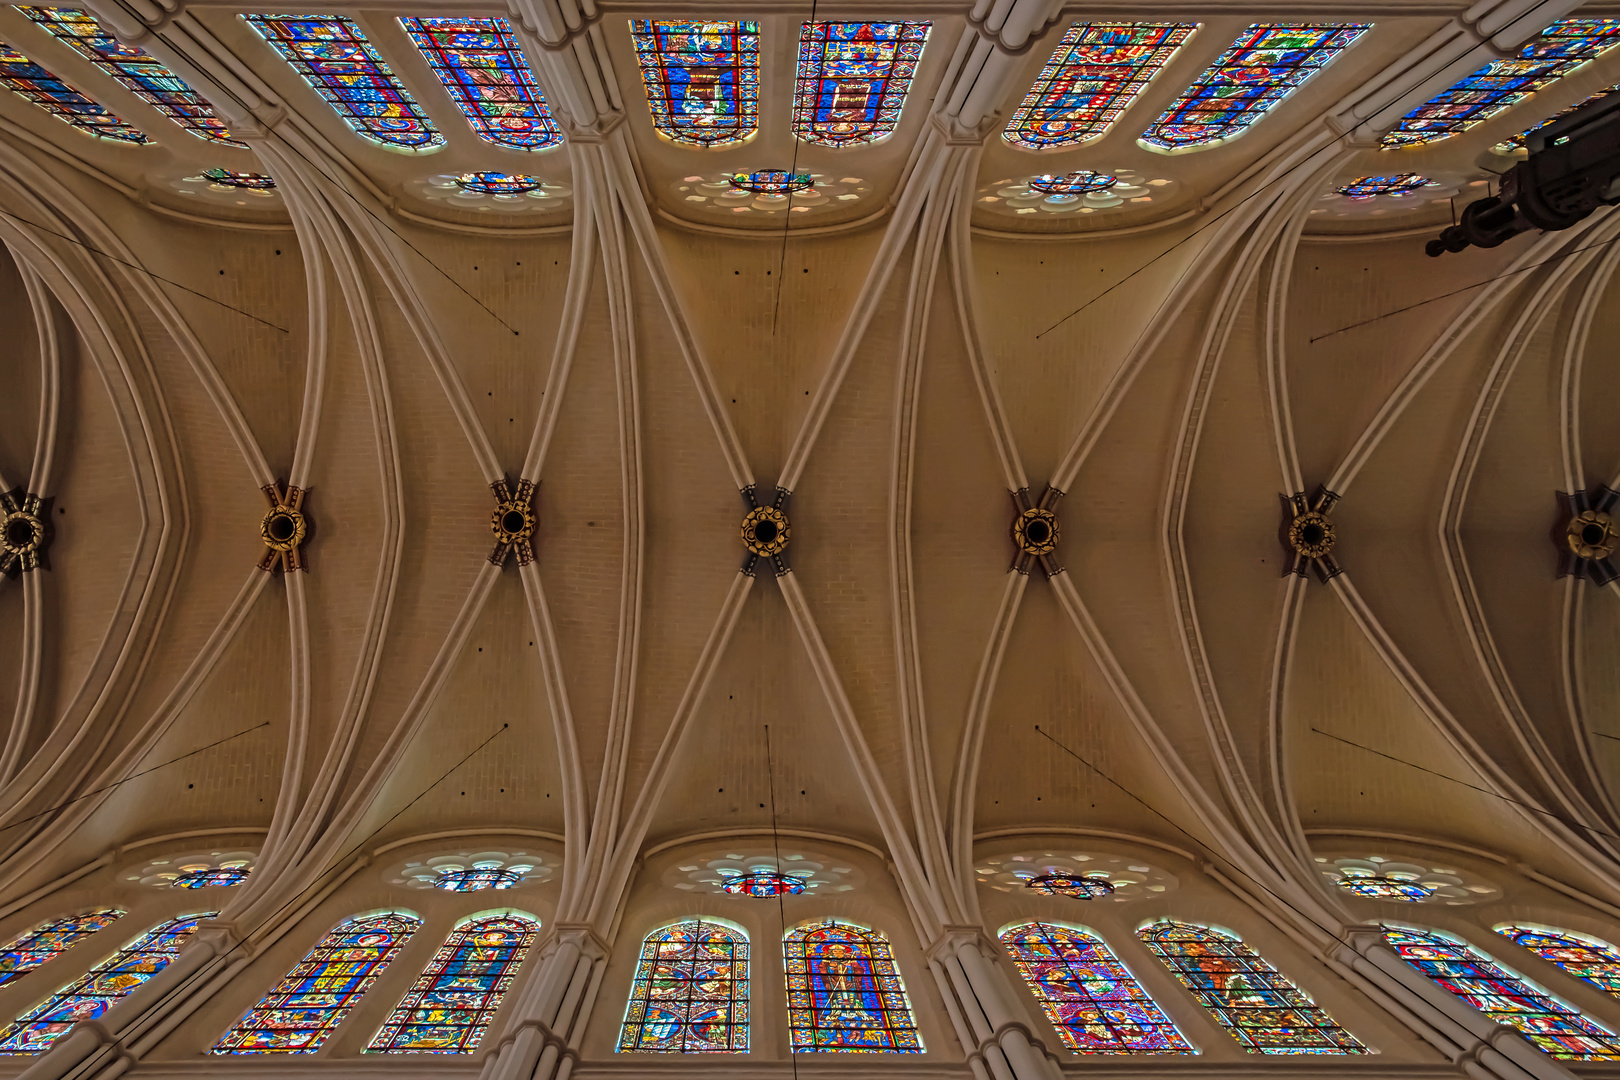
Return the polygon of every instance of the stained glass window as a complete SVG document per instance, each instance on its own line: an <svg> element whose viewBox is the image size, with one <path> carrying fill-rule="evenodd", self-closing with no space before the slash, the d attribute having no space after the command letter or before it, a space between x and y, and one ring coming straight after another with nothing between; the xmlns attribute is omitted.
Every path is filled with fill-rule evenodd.
<svg viewBox="0 0 1620 1080"><path fill-rule="evenodd" d="M34 1054L47 1049L79 1020L98 1018L121 999L169 964L177 955L201 921L215 917L214 912L186 915L153 928L0 1031L0 1054Z"/></svg>
<svg viewBox="0 0 1620 1080"><path fill-rule="evenodd" d="M1117 177L1084 170L1066 174L1044 174L1033 177L1028 181L1031 190L1048 194L1072 194L1077 195L1103 191L1116 186L1120 183Z"/></svg>
<svg viewBox="0 0 1620 1080"><path fill-rule="evenodd" d="M537 935L538 922L520 915L500 915L470 920L454 930L368 1046L367 1052L396 1053L465 1054L474 1052Z"/></svg>
<svg viewBox="0 0 1620 1080"><path fill-rule="evenodd" d="M1620 1038L1465 943L1438 933L1385 924L1381 928L1386 940L1401 958L1490 1019L1514 1027L1535 1045L1555 1058L1574 1060L1620 1060Z"/></svg>
<svg viewBox="0 0 1620 1080"><path fill-rule="evenodd" d="M1112 894L1115 888L1107 879L1099 877L1067 874L1044 874L1028 879L1025 883L1026 889L1046 895L1059 895L1082 899L1091 899Z"/></svg>
<svg viewBox="0 0 1620 1080"><path fill-rule="evenodd" d="M1368 1050L1305 994L1236 936L1197 924L1163 921L1140 928L1138 935L1200 1003L1252 1054L1364 1054Z"/></svg>
<svg viewBox="0 0 1620 1080"><path fill-rule="evenodd" d="M772 871L753 871L748 873L727 877L723 884L724 891L730 894L772 898L784 895L801 895L806 889L805 879Z"/></svg>
<svg viewBox="0 0 1620 1080"><path fill-rule="evenodd" d="M760 194L789 194L811 190L814 186L814 180L808 172L789 172L785 170L764 170L751 173L738 173L730 175L729 182L732 188Z"/></svg>
<svg viewBox="0 0 1620 1080"><path fill-rule="evenodd" d="M381 143L418 150L444 145L445 139L353 21L340 15L314 15L306 16L251 14L242 16L356 132Z"/></svg>
<svg viewBox="0 0 1620 1080"><path fill-rule="evenodd" d="M47 30L149 104L198 137L233 146L245 146L239 141L231 138L224 125L204 99L159 61L138 47L119 43L88 13L70 8L25 6L19 8L27 17Z"/></svg>
<svg viewBox="0 0 1620 1080"><path fill-rule="evenodd" d="M418 927L420 920L409 914L392 912L354 918L338 925L211 1049L213 1054L312 1053L329 1037Z"/></svg>
<svg viewBox="0 0 1620 1080"><path fill-rule="evenodd" d="M1323 68L1369 28L1359 24L1253 24L1140 136L1144 145L1169 151L1208 145L1238 137L1290 93Z"/></svg>
<svg viewBox="0 0 1620 1080"><path fill-rule="evenodd" d="M1516 57L1494 60L1402 118L1393 130L1384 136L1380 145L1387 148L1431 142L1453 136L1472 127L1587 63L1620 41L1620 20L1572 18L1558 21L1522 48Z"/></svg>
<svg viewBox="0 0 1620 1080"><path fill-rule="evenodd" d="M0 41L0 83L60 119L93 135L116 141L141 144L149 141L147 136L6 43Z"/></svg>
<svg viewBox="0 0 1620 1080"><path fill-rule="evenodd" d="M893 133L930 29L929 21L909 22L811 22L802 25L793 114L793 134L802 141L838 146L877 142Z"/></svg>
<svg viewBox="0 0 1620 1080"><path fill-rule="evenodd" d="M749 942L742 931L701 918L668 925L649 934L644 941L618 1045L618 1052L667 1053L740 1053L748 1051L749 987Z"/></svg>
<svg viewBox="0 0 1620 1080"><path fill-rule="evenodd" d="M27 931L0 948L0 987L9 984L60 955L85 938L122 917L126 913L117 909L108 908L49 921Z"/></svg>
<svg viewBox="0 0 1620 1080"><path fill-rule="evenodd" d="M509 22L503 18L459 17L417 18L403 17L399 20L477 134L493 143L522 150L542 150L562 144L562 138Z"/></svg>
<svg viewBox="0 0 1620 1080"><path fill-rule="evenodd" d="M1002 136L1008 143L1030 149L1044 149L1077 145L1104 133L1154 77L1194 31L1196 24L1133 23L1117 24L1073 23L1018 107Z"/></svg>
<svg viewBox="0 0 1620 1080"><path fill-rule="evenodd" d="M170 883L171 887L194 889L208 887L233 887L246 880L251 871L248 867L231 866L212 868L205 867L184 871ZM252 173L236 173L221 169L209 169L204 172L204 177L214 183L226 186L255 190L266 190L274 188L274 182L270 177Z"/></svg>
<svg viewBox="0 0 1620 1080"><path fill-rule="evenodd" d="M876 931L828 919L792 929L783 939L792 1052L921 1052L923 1048L905 990L887 939Z"/></svg>
<svg viewBox="0 0 1620 1080"><path fill-rule="evenodd" d="M1530 128L1495 145L1493 149L1501 153L1510 153L1516 149L1526 147L1528 136L1585 106L1602 99L1620 90L1620 83L1594 93L1562 110Z"/></svg>
<svg viewBox="0 0 1620 1080"><path fill-rule="evenodd" d="M759 71L759 36L757 23L730 21L631 20L632 35L656 131L673 141L703 146L714 146L744 141L756 133Z"/></svg>
<svg viewBox="0 0 1620 1080"><path fill-rule="evenodd" d="M433 882L434 887L448 891L469 892L490 889L505 890L521 883L523 875L495 866L475 866L471 868L442 871ZM540 187L540 182L532 178L493 173L482 173L458 178L457 182L463 189L492 194L522 194Z"/></svg>
<svg viewBox="0 0 1620 1080"><path fill-rule="evenodd" d="M481 194L500 195L520 195L540 189L545 184L540 178L518 174L508 174L496 172L477 172L457 175L454 180L455 185L462 190ZM472 885L463 888L460 883L481 880L486 874L476 870L441 873L433 883L438 887L462 891L472 891ZM480 887L510 888L510 885L480 885ZM451 880L458 884L440 884ZM496 875L505 872L495 870Z"/></svg>
<svg viewBox="0 0 1620 1080"><path fill-rule="evenodd" d="M1508 924L1496 927L1497 931L1516 943L1558 966L1568 973L1599 988L1614 997L1620 998L1620 948L1603 941L1562 931Z"/></svg>
<svg viewBox="0 0 1620 1080"><path fill-rule="evenodd" d="M1197 1052L1101 939L1076 928L1033 921L1002 931L1001 942L1069 1050L1085 1054L1191 1054Z"/></svg>
<svg viewBox="0 0 1620 1080"><path fill-rule="evenodd" d="M1426 186L1432 186L1436 183L1420 174L1403 174L1360 177L1336 189L1336 193L1352 199L1366 199L1381 195L1402 195ZM1432 890L1416 883L1369 875L1347 875L1341 882L1341 886L1359 895L1399 899L1421 899L1428 896Z"/></svg>

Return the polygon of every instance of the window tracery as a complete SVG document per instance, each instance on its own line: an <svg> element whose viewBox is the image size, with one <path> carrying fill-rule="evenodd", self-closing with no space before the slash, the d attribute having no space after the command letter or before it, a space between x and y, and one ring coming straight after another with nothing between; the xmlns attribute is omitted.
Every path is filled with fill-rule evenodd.
<svg viewBox="0 0 1620 1080"><path fill-rule="evenodd" d="M114 908L104 908L77 915L51 920L24 932L0 948L0 987L9 984L67 951L80 941L122 917L127 912Z"/></svg>
<svg viewBox="0 0 1620 1080"><path fill-rule="evenodd" d="M563 140L508 20L497 17L401 17L400 22L476 133L487 141L520 150L536 151L558 146Z"/></svg>
<svg viewBox="0 0 1620 1080"><path fill-rule="evenodd" d="M138 96L195 136L234 147L247 145L231 137L225 126L202 97L163 64L139 47L121 44L89 13L71 8L23 6L19 8L30 20L41 26Z"/></svg>
<svg viewBox="0 0 1620 1080"><path fill-rule="evenodd" d="M1369 27L1364 24L1253 24L1142 134L1139 143L1150 148L1172 151L1206 146L1236 138L1358 39Z"/></svg>
<svg viewBox="0 0 1620 1080"><path fill-rule="evenodd" d="M1567 973L1588 983L1616 998L1620 998L1620 948L1599 939L1553 929L1507 924L1496 927L1496 931L1522 947L1555 964Z"/></svg>
<svg viewBox="0 0 1620 1080"><path fill-rule="evenodd" d="M454 930L368 1046L367 1053L471 1054L479 1043L536 938L539 922L522 915L506 914L468 920Z"/></svg>
<svg viewBox="0 0 1620 1080"><path fill-rule="evenodd" d="M784 938L790 1036L793 1053L836 1052L921 1052L923 1048L907 996L887 938L877 931L826 919L792 929Z"/></svg>
<svg viewBox="0 0 1620 1080"><path fill-rule="evenodd" d="M1012 145L1034 150L1074 146L1104 134L1196 29L1196 23L1145 23L1095 24L1073 23L1023 99L1002 135Z"/></svg>
<svg viewBox="0 0 1620 1080"><path fill-rule="evenodd" d="M446 891L469 892L491 889L502 890L509 889L521 883L522 878L520 874L498 867L476 866L466 869L443 871L433 882L433 887Z"/></svg>
<svg viewBox="0 0 1620 1080"><path fill-rule="evenodd" d="M656 131L674 142L706 147L746 141L757 132L759 65L759 34L756 22L727 21L631 20L632 36Z"/></svg>
<svg viewBox="0 0 1620 1080"><path fill-rule="evenodd" d="M1436 186L1434 181L1418 174L1404 173L1405 174L1365 176L1355 179L1335 189L1336 193L1352 199L1367 199L1383 195L1401 196L1427 186ZM1360 895L1373 895L1368 892L1361 892Z"/></svg>
<svg viewBox="0 0 1620 1080"><path fill-rule="evenodd" d="M443 145L446 140L378 53L355 22L341 15L296 16L254 13L242 16L357 133L376 142L420 151Z"/></svg>
<svg viewBox="0 0 1620 1080"><path fill-rule="evenodd" d="M1234 935L1197 924L1165 920L1144 926L1137 934L1202 1005L1248 1052L1264 1054L1364 1054L1368 1050L1299 988Z"/></svg>
<svg viewBox="0 0 1620 1080"><path fill-rule="evenodd" d="M125 143L143 144L149 141L146 135L5 42L0 42L0 83L20 96L66 123L97 137Z"/></svg>
<svg viewBox="0 0 1620 1080"><path fill-rule="evenodd" d="M141 936L0 1031L0 1054L33 1054L46 1050L78 1021L100 1017L118 1001L167 966L175 958L201 921L215 917L216 912L186 915L161 924Z"/></svg>
<svg viewBox="0 0 1620 1080"><path fill-rule="evenodd" d="M1493 61L1403 117L1381 142L1383 148L1422 144L1448 138L1474 126L1572 72L1620 42L1620 20L1568 18L1555 23L1522 48L1517 56Z"/></svg>
<svg viewBox="0 0 1620 1080"><path fill-rule="evenodd" d="M246 880L251 872L249 868L238 866L186 868L170 883L171 887L190 889L213 887L234 887ZM246 181L236 182L237 174L231 174L227 180L213 175L208 178L217 183L252 188L274 187L273 181L266 185ZM269 177L259 177L255 174L241 174L259 180L269 180Z"/></svg>
<svg viewBox="0 0 1620 1080"><path fill-rule="evenodd" d="M725 877L722 890L728 894L767 898L773 898L785 895L798 895L803 893L807 886L805 879L766 869Z"/></svg>
<svg viewBox="0 0 1620 1080"><path fill-rule="evenodd" d="M1077 928L1042 922L1031 922L1004 929L999 939L1067 1047L1078 1054L1191 1054L1197 1052L1101 939Z"/></svg>
<svg viewBox="0 0 1620 1080"><path fill-rule="evenodd" d="M619 1052L654 1053L746 1053L749 1043L749 942L743 931L700 917L655 929L645 938L617 1048Z"/></svg>
<svg viewBox="0 0 1620 1080"><path fill-rule="evenodd" d="M801 28L793 116L793 134L802 141L837 146L878 142L893 133L932 24L926 21L903 22L806 22Z"/></svg>
<svg viewBox="0 0 1620 1080"><path fill-rule="evenodd" d="M212 1054L313 1053L325 1042L421 923L415 916L397 911L348 919L326 934L317 945L212 1048Z"/></svg>
<svg viewBox="0 0 1620 1080"><path fill-rule="evenodd" d="M1385 924L1380 928L1387 942L1402 959L1472 1007L1496 1022L1514 1027L1533 1044L1555 1058L1567 1060L1620 1060L1620 1038L1471 946L1436 932Z"/></svg>

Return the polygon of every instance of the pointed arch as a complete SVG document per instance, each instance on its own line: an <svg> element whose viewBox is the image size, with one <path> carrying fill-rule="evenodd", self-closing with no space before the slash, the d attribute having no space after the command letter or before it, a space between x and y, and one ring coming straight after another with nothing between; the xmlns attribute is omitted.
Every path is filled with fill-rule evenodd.
<svg viewBox="0 0 1620 1080"><path fill-rule="evenodd" d="M127 912L114 908L104 908L77 915L50 920L24 932L0 948L0 987L9 984L67 951L80 941L122 917Z"/></svg>
<svg viewBox="0 0 1620 1080"><path fill-rule="evenodd" d="M1249 1052L1271 1055L1338 1055L1367 1053L1368 1049L1236 935L1195 923L1166 920L1140 927L1138 935L1208 1012Z"/></svg>
<svg viewBox="0 0 1620 1080"><path fill-rule="evenodd" d="M313 949L211 1049L212 1054L313 1053L324 1043L420 925L420 918L404 912L389 911L350 918L327 933Z"/></svg>
<svg viewBox="0 0 1620 1080"><path fill-rule="evenodd" d="M519 912L468 917L458 924L366 1048L367 1053L469 1054L475 1051L539 932L539 920Z"/></svg>
<svg viewBox="0 0 1620 1080"><path fill-rule="evenodd" d="M1601 939L1566 930L1509 923L1496 926L1495 930L1515 943L1556 965L1567 973L1598 988L1612 997L1620 998L1620 948Z"/></svg>
<svg viewBox="0 0 1620 1080"><path fill-rule="evenodd" d="M1401 958L1460 999L1493 1020L1517 1029L1533 1044L1555 1058L1567 1060L1620 1060L1620 1038L1516 973L1461 940L1436 931L1385 923L1380 928L1387 942Z"/></svg>
<svg viewBox="0 0 1620 1080"><path fill-rule="evenodd" d="M998 938L1066 1046L1080 1054L1192 1054L1197 1052L1101 938L1083 928L1033 920L1005 928Z"/></svg>
<svg viewBox="0 0 1620 1080"><path fill-rule="evenodd" d="M916 1027L913 1012L887 938L879 931L835 920L813 921L792 929L783 937L791 1046L793 1053L834 1052L920 1052L924 1049Z"/></svg>
<svg viewBox="0 0 1620 1080"><path fill-rule="evenodd" d="M34 1054L46 1050L78 1021L98 1018L126 995L166 967L178 954L202 920L216 917L216 911L181 916L154 927L0 1031L0 1054Z"/></svg>
<svg viewBox="0 0 1620 1080"><path fill-rule="evenodd" d="M744 930L704 916L658 927L645 937L617 1047L618 1052L649 1053L745 1053L749 1044L749 941Z"/></svg>

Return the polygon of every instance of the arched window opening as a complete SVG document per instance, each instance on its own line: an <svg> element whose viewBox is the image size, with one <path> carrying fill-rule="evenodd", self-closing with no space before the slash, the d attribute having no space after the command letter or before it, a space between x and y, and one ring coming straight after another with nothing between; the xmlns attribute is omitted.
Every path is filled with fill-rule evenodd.
<svg viewBox="0 0 1620 1080"><path fill-rule="evenodd" d="M1582 936L1566 931L1507 924L1496 927L1497 932L1574 976L1602 990L1613 997L1620 998L1620 948L1599 939Z"/></svg>
<svg viewBox="0 0 1620 1080"><path fill-rule="evenodd" d="M127 914L119 909L107 908L49 921L24 932L0 949L0 986L7 985L62 954L82 940Z"/></svg>
<svg viewBox="0 0 1620 1080"><path fill-rule="evenodd" d="M810 22L802 25L793 113L793 134L802 141L838 146L878 142L894 131L931 26L927 21L908 22Z"/></svg>
<svg viewBox="0 0 1620 1080"><path fill-rule="evenodd" d="M758 23L729 21L631 20L632 37L657 133L673 141L700 146L716 146L748 140L757 132L759 65Z"/></svg>
<svg viewBox="0 0 1620 1080"><path fill-rule="evenodd" d="M1192 923L1165 921L1143 926L1137 934L1202 1005L1248 1052L1264 1054L1365 1054L1368 1050L1299 988L1234 935Z"/></svg>
<svg viewBox="0 0 1620 1080"><path fill-rule="evenodd" d="M1102 24L1075 23L1071 26L1019 105L1002 136L1010 144L1033 150L1075 146L1104 134L1196 29L1196 24L1144 23Z"/></svg>
<svg viewBox="0 0 1620 1080"><path fill-rule="evenodd" d="M1193 82L1138 140L1150 148L1172 151L1210 145L1238 137L1292 92L1329 63L1369 28L1362 24L1256 24L1249 27L1218 60Z"/></svg>
<svg viewBox="0 0 1620 1080"><path fill-rule="evenodd" d="M98 1018L125 996L164 968L175 958L201 921L215 917L216 913L210 912L182 916L153 928L0 1031L0 1054L33 1054L46 1050L80 1020Z"/></svg>
<svg viewBox="0 0 1620 1080"><path fill-rule="evenodd" d="M357 133L376 142L413 150L427 149L445 144L443 136L377 52L356 23L340 15L293 15L247 14L242 16Z"/></svg>
<svg viewBox="0 0 1620 1080"><path fill-rule="evenodd" d="M880 932L831 920L810 923L790 931L783 939L792 1052L921 1052L923 1048L904 986L894 960L889 942Z"/></svg>
<svg viewBox="0 0 1620 1080"><path fill-rule="evenodd" d="M396 911L353 918L338 925L210 1050L214 1054L313 1053L323 1044L391 961L421 922L414 916Z"/></svg>
<svg viewBox="0 0 1620 1080"><path fill-rule="evenodd" d="M1079 929L1041 922L1029 922L1003 930L999 939L1068 1049L1080 1054L1191 1054L1197 1052L1101 939Z"/></svg>
<svg viewBox="0 0 1620 1080"><path fill-rule="evenodd" d="M149 141L145 134L122 120L45 68L4 42L0 42L0 84L63 121L94 136L120 142L142 144Z"/></svg>
<svg viewBox="0 0 1620 1080"><path fill-rule="evenodd" d="M617 1049L621 1052L660 1053L742 1053L748 1051L749 943L743 931L700 918L672 924L653 931L644 940Z"/></svg>
<svg viewBox="0 0 1620 1080"><path fill-rule="evenodd" d="M367 1053L471 1054L479 1043L537 935L539 922L521 915L509 914L476 919L457 926L368 1046Z"/></svg>
<svg viewBox="0 0 1620 1080"><path fill-rule="evenodd" d="M1555 1058L1570 1060L1620 1060L1620 1038L1467 944L1434 932L1384 924L1381 928L1385 939L1401 958L1447 990L1494 1021L1516 1028L1532 1043Z"/></svg>
<svg viewBox="0 0 1620 1080"><path fill-rule="evenodd" d="M1567 75L1620 42L1620 19L1569 18L1556 22L1523 47L1516 57L1494 60L1403 117L1380 141L1383 149L1443 140L1469 129Z"/></svg>
<svg viewBox="0 0 1620 1080"><path fill-rule="evenodd" d="M401 17L400 22L478 136L495 144L528 151L542 150L562 144L562 138L508 20L497 17Z"/></svg>
<svg viewBox="0 0 1620 1080"><path fill-rule="evenodd" d="M139 47L120 43L89 13L71 8L23 6L19 8L28 18L45 29L129 90L194 135L207 140L234 146L247 145L234 139L206 101L169 69Z"/></svg>

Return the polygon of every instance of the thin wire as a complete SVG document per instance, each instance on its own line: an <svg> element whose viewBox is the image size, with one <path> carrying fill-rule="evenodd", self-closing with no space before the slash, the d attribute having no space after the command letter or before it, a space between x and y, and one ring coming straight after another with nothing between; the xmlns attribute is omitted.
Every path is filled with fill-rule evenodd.
<svg viewBox="0 0 1620 1080"><path fill-rule="evenodd" d="M783 878L774 789L774 769L769 730L769 725L765 724L764 729L767 758L767 775L769 791L772 835L778 879ZM784 967L784 978L786 978L786 959L787 953L785 942L787 932L785 913L785 896L779 879L776 886L783 945ZM791 1023L791 1012L790 1008L789 1043L792 1062L793 1076L797 1080L797 1058L798 1052ZM806 963L808 972L808 957Z"/></svg>
<svg viewBox="0 0 1620 1080"><path fill-rule="evenodd" d="M133 774L111 784L86 792L60 804L26 817L18 819L0 828L0 833L25 823L56 812L96 794L111 790L134 779L143 776L264 727L269 726L271 722L266 721L215 741L142 771Z"/></svg>
<svg viewBox="0 0 1620 1080"><path fill-rule="evenodd" d="M783 235L777 274L777 284L773 307L772 336L776 336L781 297L785 282L785 261L793 210L791 203L793 177L796 173L796 167L801 141L794 133L794 147L787 183L789 204L785 211ZM812 0L808 26L813 34L816 24L816 14L819 0ZM795 69L794 111L797 111L798 97L797 81L798 73ZM825 64L828 41L824 41L821 53L821 64ZM818 78L815 100L819 100L820 86Z"/></svg>
<svg viewBox="0 0 1620 1080"><path fill-rule="evenodd" d="M287 329L238 307L188 287L178 282L158 274L142 266L101 250L70 235L18 216L0 209L0 215L65 240L112 261L175 287L284 333L291 333Z"/></svg>

